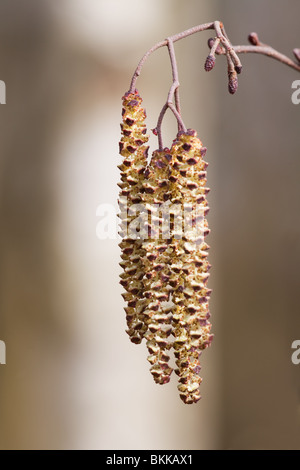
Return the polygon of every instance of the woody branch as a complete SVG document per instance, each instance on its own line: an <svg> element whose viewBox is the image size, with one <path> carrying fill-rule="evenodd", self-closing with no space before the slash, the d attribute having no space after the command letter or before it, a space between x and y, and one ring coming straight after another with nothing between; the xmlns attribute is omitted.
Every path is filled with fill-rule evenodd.
<svg viewBox="0 0 300 470"><path fill-rule="evenodd" d="M186 130L181 114L179 91L180 86L175 52L174 47L174 43L196 33L207 30L215 30L216 37L208 39L208 44L210 48L210 52L205 62L204 67L206 71L211 71L215 64L215 55L226 55L228 71L228 89L231 94L235 93L238 87L238 80L237 75L241 73L242 69L242 65L238 55L244 53L255 53L264 55L272 58L300 72L300 49L293 49L295 61L260 41L256 33L252 33L247 37L251 45L241 45L233 46L230 41L226 33L223 23L219 21L214 22L202 24L194 27L172 36L156 44L144 54L137 67L133 75L130 86L129 92L134 93L136 86L136 82L146 61L153 52L162 47L167 46L169 53L172 71L172 84L168 93L167 99L160 113L156 128L152 130L158 137L159 148L162 149L163 145L161 127L166 112L169 108L173 113L178 123L178 130Z"/></svg>

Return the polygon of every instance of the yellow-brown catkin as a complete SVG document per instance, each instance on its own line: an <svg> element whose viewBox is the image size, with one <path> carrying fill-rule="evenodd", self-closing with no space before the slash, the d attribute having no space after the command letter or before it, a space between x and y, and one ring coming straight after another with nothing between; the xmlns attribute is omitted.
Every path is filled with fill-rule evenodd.
<svg viewBox="0 0 300 470"><path fill-rule="evenodd" d="M201 351L209 345L212 339L208 302L211 291L207 287L210 266L207 260L209 246L203 240L209 232L205 216L209 210L207 205L206 196L209 190L206 186L206 171L207 163L203 160L204 148L195 131L189 129L186 133L180 132L173 143L171 151L172 157L172 178L173 187L171 200L175 207L174 228L172 245L174 249L173 258L171 265L171 282L174 287L173 296L174 307L172 322L174 339L173 346L176 359L177 370L175 371L179 377L179 390L181 399L187 404L195 403L201 398L199 388L201 383L199 358ZM180 232L180 224L175 227L175 223L180 219L180 213L185 215L181 219L183 226L183 236Z"/></svg>
<svg viewBox="0 0 300 470"><path fill-rule="evenodd" d="M168 207L167 202L170 196L170 162L171 156L168 149L154 151L151 161L145 173L145 178L143 186L143 198L148 217L144 228L145 238L142 247L145 252L143 260L145 273L144 282L144 295L147 300L143 314L147 330L145 336L149 353L148 360L151 365L150 370L156 383L163 384L168 383L173 369L169 366L169 357L168 351L172 345L168 340L172 330L171 321L171 309L163 305L169 301L170 295L169 279L170 275L169 261L172 250L169 245L170 239L169 225L165 226L165 211Z"/></svg>
<svg viewBox="0 0 300 470"><path fill-rule="evenodd" d="M207 164L203 159L205 150L195 131L179 132L170 149L156 150L147 166L148 138L145 123L145 111L141 105L142 101L137 91L124 95L123 100L120 151L123 160L120 166L121 176L119 203L121 223L120 227L123 271L120 282L125 289L127 331L132 342L138 344L145 338L149 354L150 370L156 383L163 384L169 382L172 369L169 363L169 351L173 348L176 361L180 398L187 404L196 403L200 398L200 354L212 341L210 318L208 303L211 291L207 286L210 265L207 259L209 247L204 240L209 233L206 217L209 209L207 203L206 172ZM140 224L135 223L141 210ZM175 340L169 340L171 333Z"/></svg>
<svg viewBox="0 0 300 470"><path fill-rule="evenodd" d="M142 202L141 191L145 169L147 165L147 158L148 148L147 144L149 137L147 133L145 122L146 115L145 111L141 105L142 100L137 91L134 93L126 93L123 98L122 118L123 120L121 127L122 137L120 141L120 154L123 158L122 162L119 168L121 172L121 178L119 200L119 205L120 211L119 216L121 220L120 227L120 234L123 238L120 244L122 251L122 261L120 264L123 269L120 282L127 292L122 295L127 304L126 310L127 332L132 342L138 344L142 341L146 329L139 317L140 300L143 296L143 276L142 259L145 253L142 247L142 241L138 233L132 233L130 226L136 216L133 211L133 206Z"/></svg>

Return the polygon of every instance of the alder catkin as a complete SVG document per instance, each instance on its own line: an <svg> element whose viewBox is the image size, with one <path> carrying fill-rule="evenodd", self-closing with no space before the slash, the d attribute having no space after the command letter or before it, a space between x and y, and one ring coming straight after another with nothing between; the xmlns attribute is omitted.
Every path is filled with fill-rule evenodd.
<svg viewBox="0 0 300 470"><path fill-rule="evenodd" d="M173 368L169 365L170 351L174 351L180 398L187 404L195 403L201 398L199 389L201 381L199 355L212 341L209 307L208 303L211 291L207 286L210 265L207 259L209 248L204 239L209 233L206 217L209 209L207 203L206 172L207 164L203 159L206 151L194 130L179 132L171 147L154 151L149 164L147 166L148 138L145 123L146 114L141 105L142 101L137 91L133 93L126 93L123 99L120 151L123 160L120 166L121 176L119 202L121 223L120 227L123 271L120 282L125 290L127 332L132 342L138 344L145 338L149 354L150 370L156 383L163 384L169 382Z"/></svg>
<svg viewBox="0 0 300 470"><path fill-rule="evenodd" d="M123 98L122 119L121 129L122 135L119 145L120 154L123 158L122 162L119 168L121 172L121 178L119 200L119 206L120 210L119 217L121 219L120 228L120 234L122 238L120 245L122 252L121 256L122 260L120 264L123 269L120 283L127 292L122 295L127 304L125 308L127 325L128 327L127 332L132 342L138 344L142 341L143 336L145 332L145 328L139 317L141 305L139 300L143 297L143 280L142 258L144 254L142 247L142 241L138 232L134 232L130 225L135 220L134 206L142 203L141 190L144 177L144 172L147 165L147 158L148 148L147 144L149 137L147 133L145 122L146 115L145 110L141 107L142 100L137 91L134 93L126 93Z"/></svg>
<svg viewBox="0 0 300 470"><path fill-rule="evenodd" d="M170 294L169 280L170 276L169 260L172 249L169 244L169 226L164 228L164 206L170 198L170 162L171 156L168 149L154 151L150 163L145 172L145 179L143 185L143 197L145 208L149 214L149 219L145 223L145 239L142 245L145 254L143 259L144 267L144 295L148 301L143 314L145 323L148 329L145 336L149 353L148 360L151 365L150 370L156 383L163 384L168 383L173 369L168 365L170 357L168 353L171 345L168 339L172 330L171 324L172 308L164 307L164 303L169 302Z"/></svg>
<svg viewBox="0 0 300 470"><path fill-rule="evenodd" d="M209 231L205 217L209 209L207 205L206 196L209 190L206 186L206 172L207 164L202 157L205 151L194 129L186 132L180 132L172 146L172 173L173 187L171 199L178 208L178 213L174 212L174 222L177 221L177 228L174 228L172 244L174 249L170 266L171 274L170 281L174 287L173 296L174 304L172 322L174 339L173 346L176 359L177 370L175 371L179 377L179 390L181 399L187 404L195 403L201 398L199 388L202 379L199 377L200 367L199 358L201 351L209 345L213 337L210 333L211 325L209 321L210 316L208 302L211 292L207 285L210 266L207 259L209 248L204 239L208 235ZM184 214L179 222L180 213ZM181 233L181 222L183 233Z"/></svg>

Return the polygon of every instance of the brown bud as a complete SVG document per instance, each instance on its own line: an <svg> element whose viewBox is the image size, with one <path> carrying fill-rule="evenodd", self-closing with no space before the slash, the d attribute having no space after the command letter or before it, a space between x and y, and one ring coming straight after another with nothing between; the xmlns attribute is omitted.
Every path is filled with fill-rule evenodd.
<svg viewBox="0 0 300 470"><path fill-rule="evenodd" d="M219 44L216 49L216 51L215 51L217 55L224 53L224 51L223 47ZM209 38L208 41L208 47L211 49L213 47L215 40L214 38Z"/></svg>
<svg viewBox="0 0 300 470"><path fill-rule="evenodd" d="M208 47L211 49L213 46L215 39L213 38L209 38L208 41Z"/></svg>
<svg viewBox="0 0 300 470"><path fill-rule="evenodd" d="M259 45L260 42L258 37L257 33L253 32L251 33L250 33L248 37L248 41L253 45L255 46Z"/></svg>
<svg viewBox="0 0 300 470"><path fill-rule="evenodd" d="M209 72L210 71L214 68L215 64L216 61L214 56L210 54L209 54L206 59L204 67L205 71Z"/></svg>

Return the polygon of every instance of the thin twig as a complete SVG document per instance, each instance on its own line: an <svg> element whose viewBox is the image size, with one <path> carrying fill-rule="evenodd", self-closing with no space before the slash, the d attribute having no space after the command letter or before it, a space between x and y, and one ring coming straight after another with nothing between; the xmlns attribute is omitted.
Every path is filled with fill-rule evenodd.
<svg viewBox="0 0 300 470"><path fill-rule="evenodd" d="M298 64L288 57L274 49L270 46L257 46L247 45L243 46L237 45L239 46L233 46L234 51L238 54L245 53L255 53L264 55L272 58L300 72L300 64Z"/></svg>
<svg viewBox="0 0 300 470"><path fill-rule="evenodd" d="M179 130L186 132L187 129L186 128L181 116L172 102L168 102L168 106L171 110L175 116L178 122L179 128Z"/></svg>
<svg viewBox="0 0 300 470"><path fill-rule="evenodd" d="M180 115L181 113L180 105L179 86L180 86L179 79L177 64L176 58L173 41L172 40L168 38L168 47L170 58L172 70L173 85L174 89L175 99L175 105L177 110ZM171 88L168 97L168 102L173 100L173 96L171 91L172 87Z"/></svg>
<svg viewBox="0 0 300 470"><path fill-rule="evenodd" d="M180 106L179 85L180 87L178 72L177 64L173 41L169 38L167 39L168 45L167 43L170 58L172 73L172 79L173 81L168 94L167 100L162 109L159 117L156 129L159 145L159 149L163 149L163 145L161 129L163 119L168 108L172 111L177 121L178 125L178 131L182 130L186 132L186 128L182 119L181 114ZM173 102L175 97L175 107Z"/></svg>
<svg viewBox="0 0 300 470"><path fill-rule="evenodd" d="M215 23L217 22L209 22L211 23L207 23L195 26L175 35L171 36L169 39L173 42L175 42L182 39L199 32L201 32L205 30L215 29Z"/></svg>
<svg viewBox="0 0 300 470"><path fill-rule="evenodd" d="M162 148L163 150L163 145L161 129L162 122L165 114L168 108L168 103L165 103L159 115L159 116L156 129L155 130L157 134L158 138L158 143L160 151Z"/></svg>
<svg viewBox="0 0 300 470"><path fill-rule="evenodd" d="M242 65L234 49L234 48L230 42L225 31L223 24L216 20L215 24L215 28L217 36L220 40L221 44L224 46L227 56L229 54L235 66L236 67L237 67L239 71L241 71Z"/></svg>
<svg viewBox="0 0 300 470"><path fill-rule="evenodd" d="M220 43L220 38L216 37L214 41L214 43L211 49L211 55L215 56L213 55L215 54L218 47Z"/></svg>
<svg viewBox="0 0 300 470"><path fill-rule="evenodd" d="M230 41L226 33L223 23L218 21L198 25L182 32L174 35L156 44L143 55L133 75L130 86L129 92L134 93L136 89L136 82L146 61L153 52L162 47L167 46L169 53L171 64L173 82L169 90L167 100L160 113L155 131L158 135L159 149L163 148L161 129L163 119L168 108L172 111L177 121L179 130L187 130L181 116L179 89L179 82L176 58L174 47L174 43L191 35L206 30L215 30L216 38L209 40L210 54L207 60L205 68L208 71L212 70L215 60L215 54L220 55L226 55L228 64L229 92L233 94L236 90L238 85L237 76L242 70L242 65L237 54L248 53L255 53L264 55L272 58L300 72L300 54L293 52L297 59L299 54L299 60L295 61L260 41L256 33L252 33L249 36L250 45L243 46L241 45L233 46Z"/></svg>
<svg viewBox="0 0 300 470"><path fill-rule="evenodd" d="M144 54L137 67L132 78L130 87L129 92L133 93L135 90L136 81L140 74L143 66L150 55L158 49L162 47L167 46L169 41L175 42L191 35L205 30L214 29L215 22L211 22L213 23L208 23L200 25L194 27L172 36L171 37L160 42L156 44Z"/></svg>
<svg viewBox="0 0 300 470"><path fill-rule="evenodd" d="M132 78L130 87L129 91L130 93L134 93L136 86L136 82L141 72L142 68L149 56L159 48L167 45L167 41L166 40L158 43L146 52L140 61L136 69Z"/></svg>

